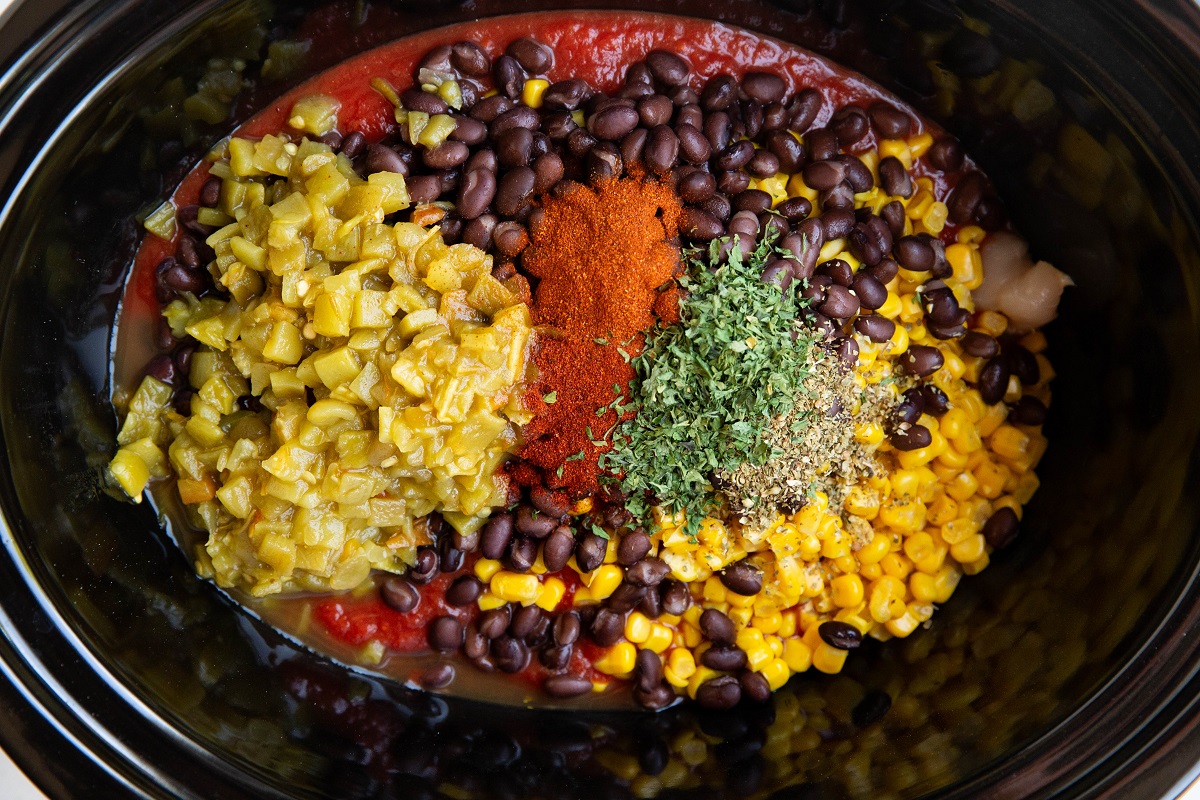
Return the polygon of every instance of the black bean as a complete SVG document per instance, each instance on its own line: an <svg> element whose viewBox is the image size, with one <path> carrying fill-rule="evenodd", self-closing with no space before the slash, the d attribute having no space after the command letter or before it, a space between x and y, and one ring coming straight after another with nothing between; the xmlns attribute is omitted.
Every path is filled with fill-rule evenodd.
<svg viewBox="0 0 1200 800"><path fill-rule="evenodd" d="M179 261L190 270L196 271L202 268L207 259L202 256L203 249L208 249L206 245L202 245L189 235L180 233L177 256Z"/></svg>
<svg viewBox="0 0 1200 800"><path fill-rule="evenodd" d="M868 270L861 270L854 275L852 287L859 299L861 305L864 309L873 310L880 308L886 302L888 293L885 285L879 281L877 277Z"/></svg>
<svg viewBox="0 0 1200 800"><path fill-rule="evenodd" d="M771 177L780 171L780 163L778 157L768 150L758 149L745 168L752 175L759 178L764 178Z"/></svg>
<svg viewBox="0 0 1200 800"><path fill-rule="evenodd" d="M591 572L603 563L608 541L592 533L584 533L578 541L576 548L576 560L582 572Z"/></svg>
<svg viewBox="0 0 1200 800"><path fill-rule="evenodd" d="M591 635L597 644L606 647L615 644L623 638L626 615L608 608L603 608L598 611L590 629Z"/></svg>
<svg viewBox="0 0 1200 800"><path fill-rule="evenodd" d="M572 647L549 644L542 648L539 654L539 659L544 666L548 669L555 672L560 672L564 670L569 666L572 654Z"/></svg>
<svg viewBox="0 0 1200 800"><path fill-rule="evenodd" d="M691 68L679 55L666 50L657 49L649 52L645 58L646 64L655 80L667 86L678 86L686 82Z"/></svg>
<svg viewBox="0 0 1200 800"><path fill-rule="evenodd" d="M842 209L853 210L855 201L852 190L847 183L843 182L832 189L818 193L818 202L823 210Z"/></svg>
<svg viewBox="0 0 1200 800"><path fill-rule="evenodd" d="M366 138L361 132L355 131L344 138L337 149L343 154L352 159L356 158L366 145ZM204 204L202 195L201 202Z"/></svg>
<svg viewBox="0 0 1200 800"><path fill-rule="evenodd" d="M175 386L179 377L175 361L169 355L161 354L151 360L146 369L145 374L171 386Z"/></svg>
<svg viewBox="0 0 1200 800"><path fill-rule="evenodd" d="M893 200L883 206L879 211L879 215L887 225L893 239L900 239L903 235L906 220L904 204L897 200Z"/></svg>
<svg viewBox="0 0 1200 800"><path fill-rule="evenodd" d="M960 224L971 223L982 200L986 185L986 181L980 172L971 171L961 177L947 201L950 221Z"/></svg>
<svg viewBox="0 0 1200 800"><path fill-rule="evenodd" d="M513 539L504 561L508 568L516 572L527 572L536 561L539 549L538 540L532 537L518 536Z"/></svg>
<svg viewBox="0 0 1200 800"><path fill-rule="evenodd" d="M525 128L531 130L538 130L540 123L540 119L536 110L525 106L517 106L497 116L489 125L489 134L493 140L497 140L504 133L515 128Z"/></svg>
<svg viewBox="0 0 1200 800"><path fill-rule="evenodd" d="M617 178L622 174L624 167L619 150L616 145L609 142L600 142L587 154L586 165L588 179L594 184Z"/></svg>
<svg viewBox="0 0 1200 800"><path fill-rule="evenodd" d="M405 578L398 576L390 576L380 584L379 591L381 600L390 608L401 613L407 613L416 609L420 601L420 595L417 589Z"/></svg>
<svg viewBox="0 0 1200 800"><path fill-rule="evenodd" d="M868 108L868 115L873 126L882 138L889 139L900 139L908 137L911 130L911 120L907 114L889 103L879 100Z"/></svg>
<svg viewBox="0 0 1200 800"><path fill-rule="evenodd" d="M649 168L658 175L664 175L672 169L676 162L679 150L679 139L673 130L666 125L659 125L650 131L644 153L644 161Z"/></svg>
<svg viewBox="0 0 1200 800"><path fill-rule="evenodd" d="M834 113L828 125L835 135L840 147L847 147L861 141L868 132L869 125L866 113L862 108L855 106L846 106Z"/></svg>
<svg viewBox="0 0 1200 800"><path fill-rule="evenodd" d="M448 104L438 95L415 88L409 88L400 93L401 104L405 110L429 114L429 115L446 114L449 110Z"/></svg>
<svg viewBox="0 0 1200 800"><path fill-rule="evenodd" d="M925 409L925 397L918 387L914 387L905 391L898 402L893 408L890 415L892 424L898 428L916 423Z"/></svg>
<svg viewBox="0 0 1200 800"><path fill-rule="evenodd" d="M895 250L896 258L904 268L913 271L927 271L933 268L935 261L935 252L928 242L912 235L902 237L895 243Z"/></svg>
<svg viewBox="0 0 1200 800"><path fill-rule="evenodd" d="M888 156L880 161L878 168L881 186L888 194L907 198L912 196L914 189L911 177L901 161L892 156Z"/></svg>
<svg viewBox="0 0 1200 800"><path fill-rule="evenodd" d="M592 682L584 676L569 674L560 674L547 677L542 685L543 690L549 695L556 698L572 698L586 694L593 689Z"/></svg>
<svg viewBox="0 0 1200 800"><path fill-rule="evenodd" d="M587 119L587 130L600 140L618 141L625 136L637 126L639 119L638 112L631 107L619 105L607 107Z"/></svg>
<svg viewBox="0 0 1200 800"><path fill-rule="evenodd" d="M701 93L700 104L705 111L723 111L727 109L736 101L738 93L738 85L733 76L726 74L720 74L710 79L705 86Z"/></svg>
<svg viewBox="0 0 1200 800"><path fill-rule="evenodd" d="M468 173L475 170L484 170L495 173L498 168L498 160L494 151L490 149L484 149L474 152L464 165L464 173Z"/></svg>
<svg viewBox="0 0 1200 800"><path fill-rule="evenodd" d="M631 566L647 556L651 549L652 545L650 538L643 530L637 529L622 536L617 546L617 561L624 566Z"/></svg>
<svg viewBox="0 0 1200 800"><path fill-rule="evenodd" d="M747 657L744 651L732 645L710 647L701 656L700 660L703 665L718 671L729 672L736 671L743 668L747 665Z"/></svg>
<svg viewBox="0 0 1200 800"><path fill-rule="evenodd" d="M774 74L760 71L750 71L743 76L741 88L748 96L765 105L782 99L786 90L786 85L783 79Z"/></svg>
<svg viewBox="0 0 1200 800"><path fill-rule="evenodd" d="M760 228L760 223L755 209L747 209L745 210L740 210L732 216L729 222L729 232L732 234L739 234L744 235L752 240L757 238Z"/></svg>
<svg viewBox="0 0 1200 800"><path fill-rule="evenodd" d="M684 160L692 165L701 165L708 161L712 153L712 148L708 140L698 127L685 121L676 125L674 133L678 140L679 150Z"/></svg>
<svg viewBox="0 0 1200 800"><path fill-rule="evenodd" d="M659 710L672 704L678 698L673 690L665 684L661 684L649 692L644 691L639 687L634 689L633 694L635 701L643 707L649 710Z"/></svg>
<svg viewBox="0 0 1200 800"><path fill-rule="evenodd" d="M495 560L500 559L504 554L508 547L513 535L513 515L509 513L503 513L487 521L483 529L480 545L481 551L484 557Z"/></svg>
<svg viewBox="0 0 1200 800"><path fill-rule="evenodd" d="M496 249L502 254L510 257L514 257L520 254L528 244L528 235L524 227L513 221L505 221L496 224L492 234Z"/></svg>
<svg viewBox="0 0 1200 800"><path fill-rule="evenodd" d="M1000 402L1006 394L1011 373L1007 362L1003 357L997 356L989 360L980 371L977 383L977 387L984 402L990 405Z"/></svg>
<svg viewBox="0 0 1200 800"><path fill-rule="evenodd" d="M847 237L847 242L850 252L865 265L869 267L879 262L882 258L884 251L869 230L863 223L858 223Z"/></svg>
<svg viewBox="0 0 1200 800"><path fill-rule="evenodd" d="M765 137L766 149L778 159L778 171L788 174L796 172L804 160L804 147L791 133L781 130L775 130L767 133Z"/></svg>
<svg viewBox="0 0 1200 800"><path fill-rule="evenodd" d="M985 36L962 25L942 49L941 58L949 69L963 77L970 78L981 78L993 72L1000 67L1001 54L998 48Z"/></svg>
<svg viewBox="0 0 1200 800"><path fill-rule="evenodd" d="M565 567L575 548L575 540L573 532L568 527L559 525L555 528L543 545L543 562L549 572L557 572Z"/></svg>
<svg viewBox="0 0 1200 800"><path fill-rule="evenodd" d="M180 375L185 377L190 375L190 369L191 359L197 348L197 343L193 342L184 343L180 345L173 355L173 360L177 368Z"/></svg>
<svg viewBox="0 0 1200 800"><path fill-rule="evenodd" d="M931 431L924 426L917 424L907 426L903 429L892 432L890 439L891 444L898 450L907 451L918 449L929 446L932 441Z"/></svg>
<svg viewBox="0 0 1200 800"><path fill-rule="evenodd" d="M764 283L771 283L778 287L781 291L786 292L792 283L793 277L787 265L777 261L764 269L760 276L760 280Z"/></svg>
<svg viewBox="0 0 1200 800"><path fill-rule="evenodd" d="M451 63L452 49L449 45L440 45L427 52L422 58L418 65L418 71L421 69L427 69L444 72L448 72L453 68Z"/></svg>
<svg viewBox="0 0 1200 800"><path fill-rule="evenodd" d="M581 623L579 615L572 610L555 617L552 626L552 635L555 642L561 646L567 646L573 644L579 637L581 629Z"/></svg>
<svg viewBox="0 0 1200 800"><path fill-rule="evenodd" d="M626 578L629 582L639 586L654 587L663 581L670 572L670 568L663 560L653 557L647 557L628 568Z"/></svg>
<svg viewBox="0 0 1200 800"><path fill-rule="evenodd" d="M416 549L415 563L410 569L408 576L410 581L421 584L425 584L436 578L439 573L438 564L438 558L435 548L428 546L423 546Z"/></svg>
<svg viewBox="0 0 1200 800"><path fill-rule="evenodd" d="M495 639L502 635L508 629L512 616L512 606L506 605L483 612L478 619L478 630L488 639Z"/></svg>
<svg viewBox="0 0 1200 800"><path fill-rule="evenodd" d="M841 259L834 258L819 265L816 270L817 274L821 274L826 275L836 284L843 287L851 287L854 276L853 270L848 263Z"/></svg>
<svg viewBox="0 0 1200 800"><path fill-rule="evenodd" d="M492 75L495 88L501 95L514 100L520 95L525 83L525 73L518 61L507 54L501 56L494 61L492 67Z"/></svg>
<svg viewBox="0 0 1200 800"><path fill-rule="evenodd" d="M517 167L504 174L499 182L495 198L496 209L502 216L513 216L527 204L532 194L536 176L532 169L525 167Z"/></svg>
<svg viewBox="0 0 1200 800"><path fill-rule="evenodd" d="M860 306L858 298L848 289L835 283L826 290L826 299L819 305L819 311L832 319L847 319L857 313Z"/></svg>
<svg viewBox="0 0 1200 800"><path fill-rule="evenodd" d="M462 41L451 46L450 63L459 73L473 77L485 77L490 73L491 63L489 58L474 42Z"/></svg>
<svg viewBox="0 0 1200 800"><path fill-rule="evenodd" d="M219 178L211 177L203 184L199 197L199 205L206 207L215 207L219 201L223 181Z"/></svg>
<svg viewBox="0 0 1200 800"><path fill-rule="evenodd" d="M800 92L788 107L790 117L788 125L790 129L802 134L806 133L819 114L824 104L824 98L818 90L810 88Z"/></svg>
<svg viewBox="0 0 1200 800"><path fill-rule="evenodd" d="M431 647L440 652L450 652L463 645L465 637L465 629L461 621L451 616L439 616L432 621L428 630L428 640Z"/></svg>
<svg viewBox="0 0 1200 800"><path fill-rule="evenodd" d="M616 93L617 98L637 101L656 94L655 90L652 84L627 84L619 89ZM669 103L671 98L667 98ZM674 108L673 103L671 108Z"/></svg>
<svg viewBox="0 0 1200 800"><path fill-rule="evenodd" d="M821 623L818 629L819 636L824 642L837 649L848 650L854 649L860 646L863 638L861 632L849 623L831 620Z"/></svg>
<svg viewBox="0 0 1200 800"><path fill-rule="evenodd" d="M851 712L851 721L856 727L865 728L882 720L890 709L892 704L891 696L886 692L878 689L874 689L867 692Z"/></svg>
<svg viewBox="0 0 1200 800"><path fill-rule="evenodd" d="M910 374L921 377L925 377L937 371L944 363L944 357L938 347L923 345L910 345L906 351L901 355L899 361L902 368Z"/></svg>
<svg viewBox="0 0 1200 800"><path fill-rule="evenodd" d="M981 358L992 358L1000 352L999 344L994 337L981 332L971 331L964 336L961 343L964 351L969 355Z"/></svg>
<svg viewBox="0 0 1200 800"><path fill-rule="evenodd" d="M662 682L663 674L662 662L659 656L651 650L645 649L639 651L636 658L634 671L637 678L639 687L645 691L651 691Z"/></svg>
<svg viewBox="0 0 1200 800"><path fill-rule="evenodd" d="M857 366L860 350L858 343L852 337L847 337L838 341L834 350L839 360L848 368L853 369ZM836 412L830 411L831 416ZM836 407L840 410L840 403Z"/></svg>
<svg viewBox="0 0 1200 800"><path fill-rule="evenodd" d="M531 659L531 650L522 642L509 636L502 636L492 641L491 648L491 655L497 668L507 673L518 673L527 667Z"/></svg>
<svg viewBox="0 0 1200 800"><path fill-rule="evenodd" d="M645 128L650 129L669 122L674 112L674 106L668 97L658 94L652 94L639 100L636 107L641 123Z"/></svg>
<svg viewBox="0 0 1200 800"><path fill-rule="evenodd" d="M701 629L704 636L717 645L731 645L736 637L736 627L730 618L718 609L708 607L701 615L699 620Z"/></svg>
<svg viewBox="0 0 1200 800"><path fill-rule="evenodd" d="M486 656L489 649L489 637L482 632L479 622L472 622L467 625L464 637L463 648L464 654L470 659L478 659ZM496 635L500 635L504 631L503 627Z"/></svg>
<svg viewBox="0 0 1200 800"><path fill-rule="evenodd" d="M549 621L544 611L536 605L518 607L513 615L509 630L510 634L516 638L527 641L538 632L539 628L548 629Z"/></svg>
<svg viewBox="0 0 1200 800"><path fill-rule="evenodd" d="M647 617L653 619L657 619L662 613L662 601L660 593L657 589L649 589L638 605L639 610Z"/></svg>
<svg viewBox="0 0 1200 800"><path fill-rule="evenodd" d="M453 665L444 663L432 666L424 670L419 677L418 682L427 689L437 689L444 688L454 681L455 675L455 669Z"/></svg>
<svg viewBox="0 0 1200 800"><path fill-rule="evenodd" d="M932 165L940 170L947 172L955 171L961 168L964 160L962 149L957 140L951 137L945 137L940 139L931 146L926 155Z"/></svg>
<svg viewBox="0 0 1200 800"><path fill-rule="evenodd" d="M453 192L456 190L461 173L461 169L456 168L435 171L432 177L437 180L439 196ZM450 217L448 217L442 221L443 236L446 235L446 224Z"/></svg>
<svg viewBox="0 0 1200 800"><path fill-rule="evenodd" d="M743 596L752 596L758 593L762 588L762 571L746 560L742 560L727 567L719 573L720 582L730 591Z"/></svg>
<svg viewBox="0 0 1200 800"><path fill-rule="evenodd" d="M492 123L502 115L514 109L514 102L507 97L497 94L479 100L475 105L471 107L469 113L471 117L487 124Z"/></svg>
<svg viewBox="0 0 1200 800"><path fill-rule="evenodd" d="M722 150L730 144L731 136L731 125L729 117L724 111L718 111L707 114L702 129L704 134L714 152Z"/></svg>
<svg viewBox="0 0 1200 800"><path fill-rule="evenodd" d="M492 244L492 234L498 220L493 214L483 214L476 218L468 221L463 230L462 241L485 251L490 249Z"/></svg>
<svg viewBox="0 0 1200 800"><path fill-rule="evenodd" d="M936 325L958 325L967 314L960 309L956 298L951 290L947 288L928 289L921 294L921 303L929 320Z"/></svg>
<svg viewBox="0 0 1200 800"><path fill-rule="evenodd" d="M675 615L682 615L691 604L691 597L690 592L686 584L673 580L669 580L660 585L663 610L667 613Z"/></svg>
<svg viewBox="0 0 1200 800"><path fill-rule="evenodd" d="M732 199L732 207L739 213L744 212L749 214L758 215L768 211L771 206L771 196L765 191L753 189L749 189L735 195Z"/></svg>
<svg viewBox="0 0 1200 800"><path fill-rule="evenodd" d="M178 293L188 292L199 293L209 285L204 272L198 269L189 269L172 258L167 256L155 269L156 293L161 302L167 302Z"/></svg>
<svg viewBox="0 0 1200 800"><path fill-rule="evenodd" d="M423 158L424 163L431 168L441 170L457 167L465 162L470 154L468 146L464 143L447 139L432 149L425 151Z"/></svg>
<svg viewBox="0 0 1200 800"><path fill-rule="evenodd" d="M438 541L440 563L440 567L443 572L452 573L457 572L463 565L465 558L465 553L461 550L454 546L451 536L445 536Z"/></svg>
<svg viewBox="0 0 1200 800"><path fill-rule="evenodd" d="M774 210L793 224L801 221L808 217L812 210L812 205L806 198L800 197L786 199L777 206Z"/></svg>
<svg viewBox="0 0 1200 800"><path fill-rule="evenodd" d="M617 612L624 613L632 611L644 598L647 593L647 588L625 581L619 585L607 601L608 607Z"/></svg>
<svg viewBox="0 0 1200 800"><path fill-rule="evenodd" d="M943 390L931 383L926 383L921 386L920 391L921 395L924 400L925 411L931 415L937 417L943 416L950 409L950 402L948 397Z"/></svg>
<svg viewBox="0 0 1200 800"><path fill-rule="evenodd" d="M1024 386L1032 386L1037 384L1040 378L1040 368L1034 354L1020 345L1009 343L1003 349L1003 355L1011 371L1020 381Z"/></svg>
<svg viewBox="0 0 1200 800"><path fill-rule="evenodd" d="M997 550L1003 549L1011 544L1019 534L1019 520L1014 510L1008 507L1002 507L994 512L984 525L982 531L987 543Z"/></svg>
<svg viewBox="0 0 1200 800"><path fill-rule="evenodd" d="M689 173L680 181L677 190L681 198L688 203L700 203L713 196L716 189L716 179L709 173L697 170Z"/></svg>
<svg viewBox="0 0 1200 800"><path fill-rule="evenodd" d="M408 178L407 185L411 202L415 204L434 202L441 194L441 183L438 177L434 175L421 175Z"/></svg>
<svg viewBox="0 0 1200 800"><path fill-rule="evenodd" d="M473 220L483 214L490 205L496 194L496 182L495 175L488 170L477 169L467 173L460 184L457 201L457 211L464 219Z"/></svg>
<svg viewBox="0 0 1200 800"><path fill-rule="evenodd" d="M845 165L837 160L823 160L813 162L804 167L802 173L805 184L811 188L820 191L829 190L841 183L845 177Z"/></svg>
<svg viewBox="0 0 1200 800"><path fill-rule="evenodd" d="M717 154L715 164L717 169L723 171L739 170L746 166L755 154L756 150L751 142L743 140L732 143Z"/></svg>
<svg viewBox="0 0 1200 800"><path fill-rule="evenodd" d="M790 115L788 109L780 102L774 102L767 105L764 109L764 115L763 130L768 133L773 132L784 132L788 126Z"/></svg>
<svg viewBox="0 0 1200 800"><path fill-rule="evenodd" d="M750 671L746 671L738 675L743 697L757 703L765 703L770 699L771 693L770 686L765 677L758 673Z"/></svg>
<svg viewBox="0 0 1200 800"><path fill-rule="evenodd" d="M861 193L869 191L874 185L874 179L868 167L857 157L850 155L842 155L839 160L845 165L845 178L855 193Z"/></svg>
<svg viewBox="0 0 1200 800"><path fill-rule="evenodd" d="M640 127L635 129L622 139L620 145L620 154L623 165L630 165L642 162L647 142L649 138L649 131Z"/></svg>
<svg viewBox="0 0 1200 800"><path fill-rule="evenodd" d="M592 97L592 89L588 83L580 79L569 79L552 83L543 94L543 108L550 110L561 109L572 111L578 108Z"/></svg>
<svg viewBox="0 0 1200 800"><path fill-rule="evenodd" d="M717 189L728 196L734 196L747 189L751 182L751 178L748 173L740 170L721 172L717 178Z"/></svg>
<svg viewBox="0 0 1200 800"><path fill-rule="evenodd" d="M528 166L529 164L534 135L533 131L526 128L511 128L498 136L496 140L496 152L498 161L501 167L508 169Z"/></svg>
<svg viewBox="0 0 1200 800"><path fill-rule="evenodd" d="M1011 407L1010 416L1017 424L1036 426L1044 424L1048 413L1046 406L1037 398L1031 395L1024 395Z"/></svg>
<svg viewBox="0 0 1200 800"><path fill-rule="evenodd" d="M529 74L545 74L553 64L553 51L546 45L530 37L523 37L509 44L505 53L514 58Z"/></svg>
<svg viewBox="0 0 1200 800"><path fill-rule="evenodd" d="M701 241L709 241L722 235L724 231L722 224L715 216L698 208L689 207L684 209L681 222L681 229L688 237Z"/></svg>
<svg viewBox="0 0 1200 800"><path fill-rule="evenodd" d="M741 688L737 678L730 676L721 676L702 683L697 691L696 700L702 707L715 710L726 710L734 708L741 700Z"/></svg>
<svg viewBox="0 0 1200 800"><path fill-rule="evenodd" d="M456 579L447 589L445 595L447 603L454 606L467 606L473 604L482 593L484 587L481 581L473 575L463 575Z"/></svg>
<svg viewBox="0 0 1200 800"><path fill-rule="evenodd" d="M450 137L453 141L458 141L472 147L482 144L488 136L488 127L480 121L468 116L455 117L456 126Z"/></svg>
<svg viewBox="0 0 1200 800"><path fill-rule="evenodd" d="M885 285L892 281L898 273L899 265L892 259L884 257L875 265L869 269L870 273L878 280Z"/></svg>

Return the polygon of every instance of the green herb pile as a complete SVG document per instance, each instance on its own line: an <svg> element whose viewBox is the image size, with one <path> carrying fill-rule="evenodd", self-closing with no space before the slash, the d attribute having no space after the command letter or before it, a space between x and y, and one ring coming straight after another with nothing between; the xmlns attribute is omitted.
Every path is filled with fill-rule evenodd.
<svg viewBox="0 0 1200 800"><path fill-rule="evenodd" d="M600 466L618 477L628 510L645 523L651 504L686 513L689 534L694 535L703 517L719 511L721 499L711 486L711 476L718 471L732 471L742 464L762 465L776 454L764 436L774 418L792 410L808 375L810 353L817 340L798 324L806 303L796 291L781 292L777 285L759 280L766 263L772 255L791 255L766 238L745 260L736 246L725 263L719 263L720 239L707 250L686 254L687 273L679 282L686 292L680 303L681 323L649 332L644 351L631 361L637 373L629 387L628 402L637 415L614 430L613 449L604 455ZM797 432L808 420L796 420Z"/></svg>

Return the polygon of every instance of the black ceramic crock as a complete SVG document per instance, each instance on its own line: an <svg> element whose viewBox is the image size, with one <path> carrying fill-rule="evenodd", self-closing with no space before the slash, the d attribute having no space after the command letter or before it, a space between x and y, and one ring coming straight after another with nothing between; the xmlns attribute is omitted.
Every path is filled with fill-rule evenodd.
<svg viewBox="0 0 1200 800"><path fill-rule="evenodd" d="M956 132L1001 188L1009 214L1037 252L1076 280L1049 335L1057 376L1042 487L1027 514L1021 541L968 581L925 631L856 655L842 676L799 676L768 705L712 715L685 707L658 714L552 715L441 699L347 672L292 646L199 580L148 509L112 500L97 477L113 449L115 417L107 398L109 336L121 284L140 233L135 217L161 199L209 141L247 114L255 101L236 104L227 122L201 130L169 124L174 79L192 88L210 58L262 59L266 40L289 37L305 19L305 3L203 0L18 1L0 27L0 363L0 743L51 798L221 798L628 797L659 797L906 798L1172 797L1192 781L1200 758L1200 595L1196 531L1200 500L1200 356L1197 330L1200 226L1200 10L1190 2L1093 0L879 0L858 3L833 0L623 0L611 6L715 18L796 42L867 73ZM434 25L556 4L430 1L341 4L358 48ZM318 51L304 65L309 73L329 59Z"/></svg>

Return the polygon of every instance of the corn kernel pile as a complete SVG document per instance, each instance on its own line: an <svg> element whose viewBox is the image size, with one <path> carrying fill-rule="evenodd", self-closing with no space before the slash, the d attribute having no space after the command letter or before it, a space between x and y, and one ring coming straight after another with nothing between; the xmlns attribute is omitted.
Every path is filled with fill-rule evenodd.
<svg viewBox="0 0 1200 800"><path fill-rule="evenodd" d="M359 586L374 569L400 573L412 563L416 546L430 541L423 518L436 509L463 534L475 530L507 494L495 471L515 445L517 427L529 418L518 403L532 330L528 309L516 293L491 275L492 257L467 244L445 245L437 229L406 222L383 224L384 217L409 205L403 176L389 172L358 177L347 158L308 138L297 145L269 135L258 142L234 138L210 172L223 180L220 201L204 218L221 226L206 241L216 254L217 279L230 298L184 296L171 302L163 312L177 338L189 335L205 346L192 357L190 415L170 410L171 388L147 376L132 399L110 471L128 495L138 498L150 477L166 477L168 460L193 522L210 535L198 557L200 571L226 587L239 586L257 597L289 590L343 590ZM270 421L237 403L249 395L271 412Z"/></svg>

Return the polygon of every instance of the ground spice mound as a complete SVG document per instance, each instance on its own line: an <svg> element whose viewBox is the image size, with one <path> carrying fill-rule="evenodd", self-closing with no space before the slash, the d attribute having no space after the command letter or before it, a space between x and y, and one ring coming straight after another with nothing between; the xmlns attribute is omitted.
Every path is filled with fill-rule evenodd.
<svg viewBox="0 0 1200 800"><path fill-rule="evenodd" d="M540 375L535 390L527 395L527 406L536 416L523 430L525 443L519 454L527 462L545 470L548 484L581 496L598 491L598 456L609 447L606 440L618 420L618 412L610 407L635 374L628 360L642 349L642 332L656 323L655 311L660 289L682 269L676 244L681 208L670 187L648 180L628 178L606 182L596 189L580 185L558 197L546 197L543 218L523 257L524 270L539 279L531 307L535 323L549 331L539 336L533 359Z"/></svg>

